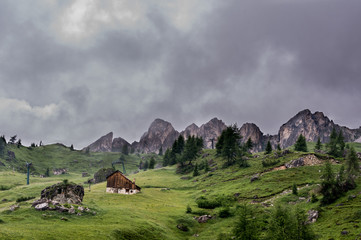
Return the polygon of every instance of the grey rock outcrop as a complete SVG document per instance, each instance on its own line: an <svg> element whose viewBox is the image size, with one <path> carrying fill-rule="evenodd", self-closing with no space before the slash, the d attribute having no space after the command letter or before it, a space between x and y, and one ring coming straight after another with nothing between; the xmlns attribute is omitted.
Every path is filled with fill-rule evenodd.
<svg viewBox="0 0 361 240"><path fill-rule="evenodd" d="M147 132L143 134L143 135L138 143L132 144L132 146L136 151L140 152L149 153L153 152L157 153L162 146L163 151L168 148L170 148L179 135L179 133L173 128L172 124L168 122L161 119L155 119L150 126Z"/></svg>
<svg viewBox="0 0 361 240"><path fill-rule="evenodd" d="M329 141L329 137L333 128L337 131L342 131L346 142L352 142L356 140L360 137L361 133L361 128L357 129L350 129L346 127L342 127L336 124L321 112L315 112L313 115L310 110L307 109L302 111L297 114L286 123L281 126L278 136L280 145L283 148L293 145L296 141L300 134L304 135L307 141L311 141L316 142L318 138L324 143Z"/></svg>
<svg viewBox="0 0 361 240"><path fill-rule="evenodd" d="M112 142L112 152L121 152L124 146L127 146L130 152L130 148L131 146L127 141L120 137L117 138L114 138Z"/></svg>
<svg viewBox="0 0 361 240"><path fill-rule="evenodd" d="M89 145L89 146L83 149L84 150L87 148L88 148L90 152L110 152L112 151L113 133L114 132L111 132L103 136L97 140L93 143Z"/></svg>
<svg viewBox="0 0 361 240"><path fill-rule="evenodd" d="M221 134L223 130L227 128L226 124L221 120L217 118L213 118L208 122L204 124L199 127L195 124L194 123L189 126L183 131L180 134L186 139L190 136L195 136L200 137L203 139L204 143L204 147L208 149L212 148L212 138L213 140L214 148L215 146L218 138Z"/></svg>
<svg viewBox="0 0 361 240"><path fill-rule="evenodd" d="M253 152L257 152L262 151L263 147L264 136L257 125L253 123L244 123L240 129L240 134L242 137L242 143L244 143L248 141L248 139L251 139L254 145L254 146L252 149Z"/></svg>

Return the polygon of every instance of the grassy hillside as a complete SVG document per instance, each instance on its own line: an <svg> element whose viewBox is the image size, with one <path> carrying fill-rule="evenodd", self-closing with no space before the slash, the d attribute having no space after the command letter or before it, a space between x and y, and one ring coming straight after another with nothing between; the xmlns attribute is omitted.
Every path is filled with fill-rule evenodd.
<svg viewBox="0 0 361 240"><path fill-rule="evenodd" d="M15 170L21 172L26 172L26 162L32 162L33 166L31 168L31 174L36 175L44 174L49 167L51 173L52 169L65 168L69 172L76 173L87 172L92 175L101 168L107 168L112 167L112 162L118 160L122 154L109 152L103 153L90 153L86 154L85 152L75 150L73 151L61 144L56 144L43 146L32 148L24 147L22 146L19 148L14 145L8 144L6 148L4 159L0 159L1 162L5 164L5 166L0 166L0 170ZM155 155L133 155L124 155L126 172L131 173L138 169L139 162L143 159L148 159L152 156L159 160L159 156ZM15 153L15 160L5 160L7 158L7 151L11 151ZM122 165L115 165L116 168L122 170Z"/></svg>
<svg viewBox="0 0 361 240"><path fill-rule="evenodd" d="M307 154L294 152L278 158L279 162L271 167L263 167L262 160L274 160L273 154L268 156L258 153L256 157L249 159L250 168L231 167L222 169L223 159L215 157L215 150L204 150L197 160L199 164L206 159L210 162L211 171L207 173L200 169L201 176L194 177L190 174L180 175L175 173L175 166L145 171L130 175L142 189L141 193L129 196L105 193L106 184L102 183L91 186L91 192L86 186L83 204L96 211L96 215L89 213L81 216L51 212L39 212L30 207L32 200L20 203L20 209L10 212L9 208L20 197L39 197L42 189L66 178L81 185L84 180L79 174L84 168L88 171L101 167L97 161L103 160L103 164L110 164L112 160L119 158L119 154L92 154L88 156L80 152L73 152L57 145L45 146L54 149L60 155L46 155L40 159L34 159L40 155L41 149L27 150L21 153L23 149L13 149L17 157L23 161L30 157L41 173L48 166L45 159L52 159L60 168L78 158L78 165L68 166L70 170L69 174L47 178L32 177L30 186L25 185L25 174L6 170L0 172L0 186L6 186L0 192L0 239L169 239L192 239L199 236L195 239L225 239L224 234L231 236L232 229L237 219L236 206L245 202L256 209L258 216L264 216L265 229L273 205L278 203L292 207L297 206L305 210L316 209L321 213L316 223L312 224L312 228L320 239L352 239L359 238L361 222L361 182L359 178L357 188L347 193L334 203L322 208L318 202L312 203L307 201L314 192L320 200L321 196L317 193L324 167L322 165L306 166L282 170L273 169L295 159L299 158ZM195 200L201 197L211 200L220 199L233 215L227 218L219 217L223 207L212 209L199 208ZM192 217L207 214L217 217L205 223L198 223ZM288 192L294 184L299 187L299 195L295 196ZM189 227L189 232L182 232L176 227L180 222ZM253 182L249 180L257 173L261 174L259 179ZM128 156L139 164L140 158L136 156ZM332 164L334 172L338 171L340 164ZM186 213L187 206L192 208L193 214ZM127 168L132 169L129 158ZM347 231L348 235L341 235L341 231ZM38 151L37 155L30 151ZM61 220L64 216L68 221ZM361 144L355 144L359 148ZM89 163L94 164L90 168Z"/></svg>

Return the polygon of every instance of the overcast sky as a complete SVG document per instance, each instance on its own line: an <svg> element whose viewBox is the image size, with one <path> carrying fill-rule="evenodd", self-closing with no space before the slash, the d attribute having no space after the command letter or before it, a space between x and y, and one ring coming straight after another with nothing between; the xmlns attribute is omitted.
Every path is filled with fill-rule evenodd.
<svg viewBox="0 0 361 240"><path fill-rule="evenodd" d="M276 134L280 126L301 110L322 111L337 123L357 129L361 124L361 1L357 0L229 0L225 1L199 0L156 0L152 1L90 0L15 0L1 0L0 5L0 133L8 137L17 134L25 144L42 141L46 144L61 142L67 145L74 144L75 148L82 148L112 130L115 137L121 136L130 142L138 140L156 117L171 122L179 132L192 123L200 125L215 117L222 119L226 124L250 122L257 124L264 133Z"/></svg>

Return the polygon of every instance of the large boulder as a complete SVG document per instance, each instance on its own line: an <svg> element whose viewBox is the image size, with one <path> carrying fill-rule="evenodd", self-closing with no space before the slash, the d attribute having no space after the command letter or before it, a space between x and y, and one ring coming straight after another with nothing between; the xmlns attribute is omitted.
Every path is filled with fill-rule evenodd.
<svg viewBox="0 0 361 240"><path fill-rule="evenodd" d="M50 200L54 202L55 201L61 204L69 203L70 204L81 204L84 194L84 189L82 186L72 183L66 183L62 182L48 187L41 191L41 199L43 199Z"/></svg>

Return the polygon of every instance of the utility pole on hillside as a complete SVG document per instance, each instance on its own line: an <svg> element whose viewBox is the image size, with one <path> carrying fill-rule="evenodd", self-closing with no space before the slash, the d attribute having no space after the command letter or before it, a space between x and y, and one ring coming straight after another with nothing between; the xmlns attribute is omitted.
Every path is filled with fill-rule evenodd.
<svg viewBox="0 0 361 240"><path fill-rule="evenodd" d="M31 163L26 162L27 170L27 185L29 185L29 180L30 170L30 166L33 164Z"/></svg>

